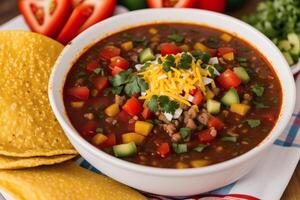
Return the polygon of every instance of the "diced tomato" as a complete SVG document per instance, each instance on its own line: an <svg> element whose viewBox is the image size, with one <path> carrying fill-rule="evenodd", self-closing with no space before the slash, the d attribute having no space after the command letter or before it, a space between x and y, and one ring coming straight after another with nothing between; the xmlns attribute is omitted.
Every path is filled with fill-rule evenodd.
<svg viewBox="0 0 300 200"><path fill-rule="evenodd" d="M108 148L113 146L116 145L116 135L112 133L107 135L107 140L102 144L101 145L102 148Z"/></svg>
<svg viewBox="0 0 300 200"><path fill-rule="evenodd" d="M129 115L134 116L138 114L142 111L143 107L141 103L139 102L137 98L133 96L129 99L127 101L123 106L123 110L125 110Z"/></svg>
<svg viewBox="0 0 300 200"><path fill-rule="evenodd" d="M123 122L127 122L130 118L131 120L131 117L126 111L122 110L117 116L117 119Z"/></svg>
<svg viewBox="0 0 300 200"><path fill-rule="evenodd" d="M194 7L195 1L196 0L176 0L178 1L170 0L147 0L148 7L151 8L158 8L167 7L184 8L190 8Z"/></svg>
<svg viewBox="0 0 300 200"><path fill-rule="evenodd" d="M72 9L72 4L71 0L55 0L50 1L44 0L19 0L18 3L20 11L31 30L48 36L54 38L59 34L71 13Z"/></svg>
<svg viewBox="0 0 300 200"><path fill-rule="evenodd" d="M159 138L158 138L154 140L154 144L158 147L163 143L163 140Z"/></svg>
<svg viewBox="0 0 300 200"><path fill-rule="evenodd" d="M266 113L262 115L262 118L269 122L273 123L275 120L275 118L273 114L269 113Z"/></svg>
<svg viewBox="0 0 300 200"><path fill-rule="evenodd" d="M226 2L226 0L198 0L197 3L197 7L201 9L209 10L217 12L225 12Z"/></svg>
<svg viewBox="0 0 300 200"><path fill-rule="evenodd" d="M235 49L234 49L230 47L220 47L222 48L218 48L218 55L223 56L223 55L231 52L235 53L236 52Z"/></svg>
<svg viewBox="0 0 300 200"><path fill-rule="evenodd" d="M168 143L163 143L158 147L157 154L159 155L163 158L165 158L170 151L170 147Z"/></svg>
<svg viewBox="0 0 300 200"><path fill-rule="evenodd" d="M174 55L182 51L181 50L181 49L174 44L172 43L162 43L160 46L162 56L170 54L174 54Z"/></svg>
<svg viewBox="0 0 300 200"><path fill-rule="evenodd" d="M192 103L196 105L202 105L204 102L204 97L201 91L200 90L196 90L198 91L193 95L194 97Z"/></svg>
<svg viewBox="0 0 300 200"><path fill-rule="evenodd" d="M122 71L124 71L124 69L118 67L114 67L111 72L111 76L112 74L114 76Z"/></svg>
<svg viewBox="0 0 300 200"><path fill-rule="evenodd" d="M142 115L142 117L146 120L151 118L152 113L148 107L144 107L144 108L141 115Z"/></svg>
<svg viewBox="0 0 300 200"><path fill-rule="evenodd" d="M206 143L210 142L216 138L210 134L210 130L208 129L201 131L198 133L198 140L202 143Z"/></svg>
<svg viewBox="0 0 300 200"><path fill-rule="evenodd" d="M219 131L219 130L223 129L224 125L224 124L219 118L215 117L211 117L208 122L208 127L213 127L217 130Z"/></svg>
<svg viewBox="0 0 300 200"><path fill-rule="evenodd" d="M191 89L189 92L190 95L194 96L198 90L198 88L194 88L195 89Z"/></svg>
<svg viewBox="0 0 300 200"><path fill-rule="evenodd" d="M59 35L58 34L57 40L64 44L66 44L70 41L76 36L83 31L89 27L102 20L112 15L115 8L116 2L116 0L112 0L92 1L85 0L76 5L67 21ZM61 19L57 19L58 22ZM58 0L56 1L59 2Z"/></svg>
<svg viewBox="0 0 300 200"><path fill-rule="evenodd" d="M217 50L215 49L208 48L208 51L211 57L213 57L217 56Z"/></svg>
<svg viewBox="0 0 300 200"><path fill-rule="evenodd" d="M120 56L117 56L113 57L109 60L111 61L109 65L110 68L113 69L116 67L120 68L125 70L129 68L129 62L127 60Z"/></svg>
<svg viewBox="0 0 300 200"><path fill-rule="evenodd" d="M89 97L89 89L86 87L71 87L73 88L69 88L67 91L67 95L68 94L72 96L81 100L87 100Z"/></svg>
<svg viewBox="0 0 300 200"><path fill-rule="evenodd" d="M103 48L102 48L99 53L100 58L105 60L109 60L113 57L119 56L121 52L121 49L118 48L113 46L107 46Z"/></svg>
<svg viewBox="0 0 300 200"><path fill-rule="evenodd" d="M217 79L220 84L223 88L227 90L233 87L237 87L241 84L241 80L240 79L232 70L228 69L226 71L221 74L220 75Z"/></svg>
<svg viewBox="0 0 300 200"><path fill-rule="evenodd" d="M90 120L86 122L83 126L81 132L83 136L88 138L94 136L96 133L96 128L98 127L98 123L96 121Z"/></svg>
<svg viewBox="0 0 300 200"><path fill-rule="evenodd" d="M95 61L91 61L91 62L87 64L87 71L93 72L94 70L100 67L99 63L98 63Z"/></svg>
<svg viewBox="0 0 300 200"><path fill-rule="evenodd" d="M107 77L100 76L96 76L93 80L93 85L96 90L101 91L107 88L109 84L108 79Z"/></svg>

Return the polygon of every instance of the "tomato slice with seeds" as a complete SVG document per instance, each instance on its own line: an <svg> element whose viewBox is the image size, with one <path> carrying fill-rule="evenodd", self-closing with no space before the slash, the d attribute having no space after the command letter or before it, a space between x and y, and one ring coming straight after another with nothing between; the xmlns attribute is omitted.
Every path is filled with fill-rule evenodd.
<svg viewBox="0 0 300 200"><path fill-rule="evenodd" d="M50 37L55 38L59 33L62 29L68 18L72 10L72 1L70 0L18 0L19 9L25 20L28 25L32 31L37 32Z"/></svg>
<svg viewBox="0 0 300 200"><path fill-rule="evenodd" d="M64 44L66 44L70 41L76 36L83 31L89 27L102 20L112 15L115 8L116 2L116 0L97 0L99 1L91 0L85 0L83 1L78 3L65 25L63 29L60 33L57 39L59 41Z"/></svg>
<svg viewBox="0 0 300 200"><path fill-rule="evenodd" d="M150 8L158 8L167 7L184 8L192 8L195 4L195 0L147 0L147 3Z"/></svg>

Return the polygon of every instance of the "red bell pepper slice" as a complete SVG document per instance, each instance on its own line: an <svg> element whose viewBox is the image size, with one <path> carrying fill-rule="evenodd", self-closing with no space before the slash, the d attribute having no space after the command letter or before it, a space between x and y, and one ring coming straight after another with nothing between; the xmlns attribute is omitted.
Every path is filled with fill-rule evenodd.
<svg viewBox="0 0 300 200"><path fill-rule="evenodd" d="M209 10L217 12L225 12L226 4L226 0L198 0L197 3L197 7L201 9Z"/></svg>
<svg viewBox="0 0 300 200"><path fill-rule="evenodd" d="M241 84L241 80L240 79L232 70L228 69L226 71L219 75L221 76L217 77L217 80L223 88L227 90L233 87L235 88L239 86Z"/></svg>
<svg viewBox="0 0 300 200"><path fill-rule="evenodd" d="M138 114L142 111L143 107L141 103L140 103L136 97L132 96L131 98L127 100L127 101L123 106L123 110L125 110L129 115L134 116Z"/></svg>
<svg viewBox="0 0 300 200"><path fill-rule="evenodd" d="M89 27L102 20L112 15L116 4L116 0L97 0L99 1L91 0L84 0L84 1L78 4L74 9L72 13L58 37L57 40L64 44L66 44L70 41L76 36L83 31Z"/></svg>
<svg viewBox="0 0 300 200"><path fill-rule="evenodd" d="M107 88L109 84L108 78L106 77L100 76L96 76L93 80L93 85L96 90L101 91Z"/></svg>
<svg viewBox="0 0 300 200"><path fill-rule="evenodd" d="M174 55L182 51L181 50L179 47L172 43L164 43L160 45L160 48L162 56L164 56L170 54L174 54Z"/></svg>
<svg viewBox="0 0 300 200"><path fill-rule="evenodd" d="M170 148L169 144L165 142L166 143L163 143L158 147L157 154L161 156L163 158L164 158L168 155L166 154L169 154L170 150Z"/></svg>
<svg viewBox="0 0 300 200"><path fill-rule="evenodd" d="M110 68L113 69L116 67L120 68L125 70L129 68L129 62L127 60L120 56L117 56L113 57L110 59L111 61L109 65Z"/></svg>
<svg viewBox="0 0 300 200"><path fill-rule="evenodd" d="M170 0L147 0L148 7L153 8L171 7L180 8L192 8L194 6L195 2L195 0L176 0L178 1Z"/></svg>
<svg viewBox="0 0 300 200"><path fill-rule="evenodd" d="M224 125L224 124L219 118L215 117L211 117L208 122L208 127L213 127L217 130L219 131L219 130L223 129Z"/></svg>
<svg viewBox="0 0 300 200"><path fill-rule="evenodd" d="M198 133L198 140L202 143L206 143L210 142L216 138L210 134L210 130L208 129L201 131Z"/></svg>
<svg viewBox="0 0 300 200"><path fill-rule="evenodd" d="M55 38L59 33L62 29L65 23L70 15L72 8L72 4L71 0L50 0L52 1L44 0L19 0L18 5L19 5L19 9L25 20L28 25L32 31L37 32L50 37Z"/></svg>
<svg viewBox="0 0 300 200"><path fill-rule="evenodd" d="M71 87L73 88L69 88L67 91L67 94L81 100L87 100L89 97L89 89L86 87Z"/></svg>

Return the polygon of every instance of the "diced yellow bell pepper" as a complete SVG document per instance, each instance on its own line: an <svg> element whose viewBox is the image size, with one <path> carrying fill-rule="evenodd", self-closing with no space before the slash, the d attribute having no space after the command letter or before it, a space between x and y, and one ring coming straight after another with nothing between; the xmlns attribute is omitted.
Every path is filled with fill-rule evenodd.
<svg viewBox="0 0 300 200"><path fill-rule="evenodd" d="M133 42L132 41L128 41L123 43L122 42L121 46L125 51L129 51L130 50L133 48Z"/></svg>
<svg viewBox="0 0 300 200"><path fill-rule="evenodd" d="M184 44L180 46L180 49L185 52L189 51L189 46L185 44Z"/></svg>
<svg viewBox="0 0 300 200"><path fill-rule="evenodd" d="M150 34L154 35L158 33L158 30L154 28L150 28L149 31Z"/></svg>
<svg viewBox="0 0 300 200"><path fill-rule="evenodd" d="M182 162L177 162L176 164L176 168L179 169L183 169L188 168L188 165Z"/></svg>
<svg viewBox="0 0 300 200"><path fill-rule="evenodd" d="M120 111L119 105L115 103L111 105L105 109L106 116L107 114L109 117L113 117L117 115Z"/></svg>
<svg viewBox="0 0 300 200"><path fill-rule="evenodd" d="M135 132L142 135L147 136L152 130L153 126L154 125L148 122L142 121L136 121L135 124Z"/></svg>
<svg viewBox="0 0 300 200"><path fill-rule="evenodd" d="M232 36L226 33L223 33L220 37L223 41L228 42L230 42L232 40Z"/></svg>
<svg viewBox="0 0 300 200"><path fill-rule="evenodd" d="M200 160L194 160L190 162L191 166L195 168L200 167L207 166L210 162L207 160L202 160L204 159Z"/></svg>
<svg viewBox="0 0 300 200"><path fill-rule="evenodd" d="M250 107L249 105L243 104L232 104L230 108L230 111L238 114L243 116L249 111Z"/></svg>
<svg viewBox="0 0 300 200"><path fill-rule="evenodd" d="M127 143L133 142L138 145L140 144L144 141L145 137L139 134L132 132L130 133L128 133L122 134L122 140L124 144Z"/></svg>
<svg viewBox="0 0 300 200"><path fill-rule="evenodd" d="M199 42L195 43L195 44L193 48L196 50L199 50L203 52L207 52L208 48L203 44Z"/></svg>
<svg viewBox="0 0 300 200"><path fill-rule="evenodd" d="M84 104L84 102L82 101L79 101L75 102L71 102L71 106L74 108L82 108Z"/></svg>
<svg viewBox="0 0 300 200"><path fill-rule="evenodd" d="M101 133L97 133L97 134L93 136L92 141L93 144L95 145L99 145L103 143L108 139L106 135L105 137L105 135Z"/></svg>
<svg viewBox="0 0 300 200"><path fill-rule="evenodd" d="M210 89L207 89L205 98L207 99L205 100L212 99L213 99L215 95Z"/></svg>
<svg viewBox="0 0 300 200"><path fill-rule="evenodd" d="M234 59L234 53L232 52L230 52L225 54L224 53L223 58L228 61L233 61Z"/></svg>

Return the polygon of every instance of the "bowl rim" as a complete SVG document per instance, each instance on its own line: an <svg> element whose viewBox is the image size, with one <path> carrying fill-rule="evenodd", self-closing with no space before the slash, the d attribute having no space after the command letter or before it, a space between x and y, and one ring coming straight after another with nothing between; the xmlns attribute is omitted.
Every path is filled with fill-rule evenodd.
<svg viewBox="0 0 300 200"><path fill-rule="evenodd" d="M294 109L296 96L295 90L296 92L294 81L290 81L291 85L289 100L284 111L283 109L284 98L287 102L287 98L282 97L282 103L280 113L276 123L273 128L260 144L243 154L229 160L211 165L199 168L175 169L177 168L163 168L147 166L126 161L108 154L97 148L84 139L75 129L65 122L69 120L66 114L61 114L58 108L53 88L54 88L55 78L58 75L57 70L62 59L66 59L65 56L69 50L75 46L79 41L83 39L85 35L93 32L93 30L111 23L115 23L118 19L139 14L149 15L162 12L170 13L185 12L197 12L208 17L219 18L223 18L233 23L237 24L244 29L253 32L258 37L262 38L272 49L272 51L278 55L281 62L285 62L286 73L287 71L286 77L290 79L294 79L287 63L277 48L267 37L257 30L249 25L233 17L210 11L196 9L164 8L159 9L147 9L134 11L112 17L94 25L80 34L67 45L61 53L56 62L50 76L48 91L49 98L52 109L59 122L65 131L66 135L77 144L73 146L79 145L85 149L89 153L94 155L116 166L132 171L140 172L146 174L168 176L189 176L207 174L226 169L248 160L264 150L272 144L276 140L290 120ZM82 55L84 49L89 48L95 44L92 40L82 49L80 49ZM274 67L273 68L274 63L270 63L278 77L280 77ZM284 86L280 78L279 81L283 92ZM240 35L238 36L250 44L254 42L249 42ZM71 64L64 76L66 76L72 66ZM191 20L191 22L196 24L196 20ZM285 125L277 126L279 122ZM264 54L260 53L266 58L268 57ZM217 27L218 31L223 29ZM164 22L169 20L161 20ZM152 24L148 22L144 24ZM227 32L231 32L228 29ZM258 49L259 52L262 52ZM64 83L62 85L63 88Z"/></svg>

